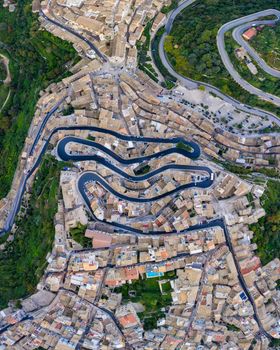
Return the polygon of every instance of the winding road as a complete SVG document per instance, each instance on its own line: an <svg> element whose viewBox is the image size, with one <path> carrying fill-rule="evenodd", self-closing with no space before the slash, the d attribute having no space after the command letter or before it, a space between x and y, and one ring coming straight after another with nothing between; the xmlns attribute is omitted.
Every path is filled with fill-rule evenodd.
<svg viewBox="0 0 280 350"><path fill-rule="evenodd" d="M160 40L159 47L159 55L162 63L170 74L176 78L184 86L189 89L196 89L200 87L200 86L204 86L207 91L215 95L220 98L226 102L231 104L237 109L246 113L253 114L262 117L267 117L272 122L280 126L280 119L274 114L261 109L251 107L251 106L241 103L237 100L223 93L216 87L201 81L196 81L186 77L178 73L174 70L167 57L164 48L164 42L167 35L169 35L172 28L173 23L177 15L186 8L191 5L196 1L194 0L184 0L179 6L179 7L172 11L168 17L165 26L165 32L162 36Z"/></svg>
<svg viewBox="0 0 280 350"><path fill-rule="evenodd" d="M276 77L276 78L280 78L280 71L269 66L259 55L252 47L243 37L242 34L248 29L252 27L252 25L255 27L262 25L271 25L275 24L279 22L280 11L276 11L279 12L277 19L273 21L272 20L262 21L256 21L244 24L244 25L239 26L233 30L232 34L233 38L239 45L243 47L246 51L262 69L264 71L270 75Z"/></svg>
<svg viewBox="0 0 280 350"><path fill-rule="evenodd" d="M171 75L175 77L185 85L188 89L195 89L200 86L204 86L208 92L212 93L226 102L232 104L235 108L240 110L246 113L252 113L258 116L263 117L267 117L273 122L280 126L280 121L278 117L272 113L243 104L242 104L237 100L223 93L217 88L209 84L202 82L193 80L185 77L177 73L170 64L168 60L164 51L164 42L165 38L170 32L172 28L173 23L177 15L187 7L193 4L197 0L185 0L175 9L168 15L167 21L165 27L165 32L161 38L159 45L159 54L162 62ZM78 32L71 28L49 17L42 10L40 14L44 19L77 37L85 42L96 54L101 60L104 63L108 61L107 57L88 39ZM272 95L267 97L270 102L276 102L280 104L277 98ZM248 84L244 84L244 89L246 85Z"/></svg>
<svg viewBox="0 0 280 350"><path fill-rule="evenodd" d="M256 23L269 24L274 24L278 22L280 18L280 11L273 9L269 9L263 11L257 12L253 14L239 18L224 24L219 30L217 34L217 45L219 53L224 65L231 76L242 88L264 100L271 102L280 107L280 97L265 92L257 88L249 83L241 77L234 67L225 48L225 34L229 31L236 27L240 26L234 34L234 38L238 38L238 34L242 31L243 27L240 25L246 24L245 29L248 25L248 22L250 22L249 26L252 26L253 22L259 18L274 15L277 19L274 20L260 21ZM250 45L246 44L247 48L249 48L250 52ZM243 44L243 40L238 39L241 43ZM259 57L255 51L255 57ZM278 72L279 76L280 78L280 72Z"/></svg>
<svg viewBox="0 0 280 350"><path fill-rule="evenodd" d="M107 62L108 60L104 54L88 39L78 32L71 28L49 17L42 11L40 11L40 16L41 16L46 20L53 24L70 33L86 43L90 48L90 49L94 51L95 53L100 59L103 63Z"/></svg>
<svg viewBox="0 0 280 350"><path fill-rule="evenodd" d="M116 191L105 179L95 172L86 172L81 175L78 182L78 186L80 193L85 192L85 184L92 181L97 182L108 191L117 197L124 200L140 203L145 203L159 200L167 196L175 194L183 190L195 187L200 188L208 188L214 183L214 174L210 168L203 166L197 166L173 164L169 164L161 167L146 174L138 176L129 175L106 159L98 155L94 154L80 155L82 154L73 155L67 152L67 145L72 142L82 145L90 146L102 152L119 163L126 165L138 164L139 163L171 154L179 154L192 159L196 159L200 154L200 150L197 144L190 142L178 137L170 139L166 138L161 138L139 137L135 139L137 143L153 142L159 144L163 141L166 143L176 144L181 141L187 146L192 147L193 152L176 147L174 147L149 155L136 158L125 159L121 157L101 144L95 142L74 137L66 137L58 143L57 150L58 156L65 161L84 161L88 160L95 161L101 164L124 178L131 181L138 182L146 180L167 170L184 171L196 171L208 174L207 178L201 181L196 181L178 186L177 188L151 198L140 198L130 197ZM125 138L131 142L131 136ZM119 134L122 138L124 136ZM136 138L132 136L133 140ZM107 133L104 130L102 132Z"/></svg>
<svg viewBox="0 0 280 350"><path fill-rule="evenodd" d="M9 213L3 229L0 232L0 236L1 236L10 231L14 222L16 214L17 214L20 208L22 198L26 188L26 185L30 177L38 167L52 137L56 132L64 130L87 130L97 132L101 132L118 138L125 141L139 142L170 143L176 144L182 142L193 151L187 151L176 147L169 150L165 150L159 153L157 156L161 156L170 154L176 152L194 159L198 158L200 155L200 148L195 142L187 141L183 137L170 138L172 139L162 138L143 137L123 135L111 130L104 129L99 127L81 126L76 126L60 127L53 130L52 132L46 140L32 168L27 173L23 173L19 183L19 185L17 193L11 209ZM88 140L79 140L85 144L94 145L105 152L110 156L114 156L114 152L110 152L107 148L92 141ZM63 100L63 99L53 107L50 112L47 113L43 122L44 126L50 117L59 107ZM31 147L29 155L31 155L38 142L42 132L41 126ZM70 160L70 155L64 154L61 151L60 155L61 159ZM62 150L66 142L69 138L65 141L59 143L59 149ZM137 160L139 161L143 161L153 157L147 156ZM108 162L108 166L110 166L113 171L118 171L113 165ZM92 159L92 157L84 156L83 160ZM201 169L201 171L209 172L210 170L204 169L206 170Z"/></svg>
<svg viewBox="0 0 280 350"><path fill-rule="evenodd" d="M2 60L5 67L6 71L7 72L6 77L3 81L3 84L9 85L10 84L12 80L9 65L9 58L6 56L0 53L0 59L2 56ZM0 113L2 112L8 102L9 99L11 94L11 90L9 87L9 90L5 100L0 108Z"/></svg>
<svg viewBox="0 0 280 350"><path fill-rule="evenodd" d="M193 148L192 152L176 148L171 148L148 156L130 159L124 159L102 145L90 140L85 140L75 137L67 137L61 140L57 146L57 153L60 158L65 161L77 161L94 160L132 181L142 181L170 168L171 165L164 166L147 174L140 176L135 176L129 175L104 158L95 154L96 153L86 155L78 154L73 155L67 152L67 145L72 142L79 143L83 145L91 146L102 152L119 163L127 165L141 162L155 158L161 157L167 154L178 153L195 160L200 154L199 146L192 142L188 142L181 138L171 138L173 139L127 136L110 131L114 136L119 137L123 140L133 140L137 142L153 142L176 143L180 141ZM119 198L132 202L141 203L154 201L182 190L187 186L190 187L197 186L193 183L180 186L173 191L151 198L132 198L118 192L110 186L105 179L95 172L88 171L81 174L78 180L77 187L86 205L94 220L101 223L109 225L113 228L115 232L139 235L157 235L166 234L166 231L144 231L116 222L110 222L98 219L94 214L91 208L90 201L86 192L86 184L89 182L98 182L104 188L112 194ZM197 224L179 232L175 229L167 234L180 234L209 228L220 227L224 232L227 246L232 254L238 274L239 281L244 291L254 310L254 317L259 327L261 333L270 338L271 336L265 331L259 318L254 300L249 291L242 274L232 244L230 234L222 218L218 218L210 221ZM207 167L185 166L177 166L174 164L172 169L181 170L198 170L208 173L208 178L198 183L198 187L206 188L212 185L214 181L214 175L211 169ZM102 132L106 133L109 131L103 129Z"/></svg>
<svg viewBox="0 0 280 350"><path fill-rule="evenodd" d="M120 140L147 143L162 143L175 145L182 141L187 148L185 149L174 147L158 152L152 155L129 159L125 159L119 156L115 153L102 145L92 141L69 136L60 141L57 146L58 155L62 160L71 161L93 160L105 166L123 177L133 181L142 181L167 170L173 170L198 171L206 173L208 176L201 181L183 185L180 186L174 190L152 198L135 198L129 197L114 190L106 180L98 174L93 172L88 172L82 173L78 180L78 189L94 219L98 222L110 225L116 232L140 235L157 235L166 234L166 231L145 231L115 222L113 223L97 219L94 215L90 207L90 202L85 190L85 184L89 181L97 181L108 191L120 198L130 201L137 202L151 202L191 187L209 188L213 183L215 178L214 174L210 168L202 166L193 166L170 164L162 167L147 174L139 176L133 176L128 174L108 160L94 153L88 155L70 154L67 150L68 143L75 142L92 147L104 153L115 161L125 165L134 164L156 158L162 157L166 155L176 153L194 160L200 156L200 147L194 142L190 142L181 137L169 138L161 138L133 136L120 134L114 131L97 127L81 126L78 125L55 128L44 142L44 144L33 166L27 173L22 175L20 182L19 189L5 225L4 230L0 232L0 236L11 230L15 217L19 210L22 197L26 188L27 181L38 167L53 135L58 132L64 130L87 130L95 132L99 132L119 138ZM254 311L254 317L262 334L271 337L263 328L262 323L258 315L256 306L242 275L240 269L232 244L230 234L222 218L217 218L210 221L205 221L179 232L175 230L167 234L178 234L205 229L220 227L224 231L227 246L233 256L238 275L239 282L253 307ZM48 18L44 13L40 13L44 18L52 23L76 36L87 43L96 53L104 63L107 60L87 38L60 23ZM29 154L31 156L42 134L43 129L52 114L57 110L64 99L54 106L46 116L35 138ZM231 103L236 104L236 108L241 109L239 102L223 94L217 89L207 84L192 81L183 77L189 83L206 86L208 90L219 96ZM171 13L168 20L170 27L166 26L170 29L175 17L182 9L190 5L195 0L188 0L179 6L176 12ZM253 109L250 106L246 112L261 113L272 118L276 117L263 111ZM248 107L243 106L243 110Z"/></svg>
<svg viewBox="0 0 280 350"><path fill-rule="evenodd" d="M20 203L28 180L38 167L53 135L58 132L64 130L86 130L100 132L114 136L122 140L137 142L147 142L171 144L176 144L182 141L190 150L183 149L175 147L158 152L152 155L136 158L128 159L124 159L102 145L95 142L74 137L66 137L60 141L57 147L58 154L61 159L69 161L87 160L91 159L101 163L112 170L125 177L133 181L141 181L168 169L189 171L196 170L208 173L208 178L197 183L198 187L205 188L211 186L214 180L213 172L208 167L194 166L181 166L174 164L164 166L147 174L139 176L128 175L109 161L102 157L96 154L88 155L72 155L67 152L67 144L70 142L78 142L96 148L115 160L123 164L132 164L147 160L154 158L162 157L168 154L177 153L192 159L197 159L200 155L200 148L195 142L187 141L183 137L167 138L162 138L144 137L123 135L111 130L104 129L99 127L82 126L78 126L61 127L54 129L45 142L35 163L28 173L22 177L19 188L18 195L7 221L4 229L0 234L3 234L11 229L16 215L20 207ZM157 235L166 234L165 231L144 231L125 225L116 222L112 223L105 220L100 220L93 215L90 206L90 202L85 190L85 185L87 181L97 181L109 191L121 198L131 201L137 202L138 198L131 198L118 193L100 176L92 172L85 172L79 177L78 184L78 188L88 209L96 221L111 226L115 232L139 235ZM254 310L254 317L262 334L270 338L272 337L264 329L258 315L256 306L243 277L232 245L230 234L222 218L217 218L210 221L206 221L190 227L180 232L176 230L170 232L167 234L183 234L189 232L218 227L222 228L224 232L227 245L234 258L236 268L238 272L238 279L248 299L252 305ZM145 202L157 200L159 198L150 198ZM33 144L32 149L36 146L38 140L35 140ZM176 189L177 191L182 190L184 185ZM51 111L54 113L58 106ZM193 186L197 185L193 183L188 185ZM170 195L170 193L165 193L164 196ZM49 119L49 113L45 117Z"/></svg>

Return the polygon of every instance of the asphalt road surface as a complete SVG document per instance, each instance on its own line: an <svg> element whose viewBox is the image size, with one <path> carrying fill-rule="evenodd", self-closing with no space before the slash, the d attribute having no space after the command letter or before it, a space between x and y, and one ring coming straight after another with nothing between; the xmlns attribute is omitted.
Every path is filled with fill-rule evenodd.
<svg viewBox="0 0 280 350"><path fill-rule="evenodd" d="M117 197L132 202L151 202L171 194L172 193L166 193L157 197L149 198L132 198L118 192L109 185L105 179L95 172L88 171L79 176L77 187L87 207L95 221L109 225L117 232L122 233L146 235L157 235L166 234L166 231L144 231L122 224L115 222L110 222L98 219L91 210L90 201L86 191L85 185L89 182L97 182L108 191ZM200 223L179 232L175 230L168 233L169 234L187 233L188 232L217 227L221 227L224 232L227 246L232 254L238 274L239 281L244 291L254 310L254 317L260 329L260 333L268 337L271 337L264 329L261 321L258 315L256 306L254 300L250 294L242 274L232 244L230 234L222 218L218 218L213 220ZM67 137L58 143L57 151L59 156L64 160L80 161L92 159L99 162L122 175L125 173L120 169L116 171L116 167L112 168L113 165L104 158L99 156L99 159L96 158L94 153L87 155L71 155L66 151L68 142L75 142L84 144L82 139L74 137ZM110 157L123 164L133 164L143 160L143 157L131 159L124 159L105 147L92 141L85 140L87 145L92 146L105 153ZM214 180L211 169L204 167L197 167L193 166L194 170L205 171L209 176L205 182L201 180L200 185L203 188L211 186ZM150 177L155 175L155 171L141 176L126 175L125 177L133 181L142 181ZM163 151L150 156L144 157L150 159L154 157L164 156ZM146 142L144 137L138 137L136 142ZM175 139L163 139L167 142L172 143ZM163 171L163 167L156 170L158 174ZM172 153L176 153L177 148L171 148ZM190 153L186 151L185 156L189 157ZM183 190L179 186L176 191ZM153 142L157 142L155 138L152 138ZM125 136L126 139L131 136ZM191 169L184 169L187 170L193 170ZM192 186L195 184L189 184Z"/></svg>
<svg viewBox="0 0 280 350"><path fill-rule="evenodd" d="M280 78L280 71L269 66L259 55L252 47L242 36L243 33L254 25L256 27L262 25L272 25L278 23L279 21L280 11L276 20L256 21L244 24L234 29L232 35L235 41L241 46L245 49L250 56L261 68L264 71L270 75L276 77L276 78Z"/></svg>
<svg viewBox="0 0 280 350"><path fill-rule="evenodd" d="M226 102L231 104L237 109L246 113L253 114L262 117L268 117L270 121L280 126L280 120L277 116L272 113L243 104L239 101L223 93L217 88L209 84L202 82L193 80L182 75L176 72L171 65L168 60L164 50L164 42L165 38L170 32L172 28L173 23L176 16L187 7L193 4L195 0L184 0L177 9L173 10L168 17L167 21L165 25L165 32L162 36L159 45L159 55L162 62L165 67L171 75L178 79L182 85L189 89L195 89L200 86L204 86L207 91L212 93Z"/></svg>
<svg viewBox="0 0 280 350"><path fill-rule="evenodd" d="M95 53L101 60L103 63L107 62L107 59L103 53L88 39L73 29L59 22L54 20L49 17L42 11L41 10L40 14L44 19L55 25L77 37L81 40L85 42Z"/></svg>
<svg viewBox="0 0 280 350"><path fill-rule="evenodd" d="M231 62L228 54L225 48L225 38L224 40L225 33L237 27L246 23L254 21L261 17L264 17L274 15L277 17L277 20L264 21L268 24L275 24L279 19L280 11L272 9L261 11L229 22L224 24L219 30L217 34L217 44L218 50L224 65L231 76L240 86L252 94L256 95L261 99L271 102L280 107L280 98L274 95L265 92L255 87L242 78L236 70Z"/></svg>
<svg viewBox="0 0 280 350"><path fill-rule="evenodd" d="M92 141L78 139L80 143L86 143L100 150L115 160L123 164L129 164L138 163L147 160L164 156L173 153L177 153L192 159L197 159L200 154L200 148L196 143L187 141L180 137L168 139L164 138L141 137L122 135L113 131L96 127L77 126L56 128L49 136L41 150L35 163L28 173L24 174L21 179L16 199L6 223L4 230L0 232L0 236L10 230L13 224L15 216L19 210L22 197L26 187L27 182L30 177L38 167L52 137L57 132L63 130L90 130L112 135L122 140L137 142L146 142L176 144L179 142L183 142L187 149L183 149L175 147L151 155L133 159L123 159L110 150L103 146ZM223 219L219 218L213 220L202 222L179 233L188 232L215 227L221 227L224 231L228 248L232 252L237 270L240 283L247 297L253 306L255 312L254 316L259 326L261 333L271 337L265 332L259 319L254 301L249 292L240 270L232 245L229 233ZM208 174L207 178L197 183L198 187L206 188L212 185L214 180L214 175L210 168L198 166L185 166L185 169L175 165L166 165L150 173L136 177L129 175L133 181L142 181L143 179L151 177L161 172L169 169L176 170L201 171ZM87 181L97 181L109 191L124 199L132 201L142 200L145 198L131 198L117 192L98 174L91 172L86 172L81 175L78 182L78 188L85 202L90 209L89 200L85 190L85 185ZM89 157L81 155L72 155L66 152L67 142L77 141L77 138L68 137L59 143L58 148L58 154L62 157L74 160L85 160L81 157ZM165 231L145 232L117 223L108 223L116 230L127 232L145 234L158 234L166 233ZM48 18L45 14L41 13L42 16L54 24L68 31L83 40L99 55L98 51L92 43L78 33L67 27L55 21ZM90 155L92 160L98 161L119 174L125 176L123 171L104 158L100 157L95 159L96 154ZM39 130L30 151L32 153L37 144L44 126L49 118L55 111L59 107L55 106L44 118L43 125ZM179 11L170 15L169 19L171 26L177 14L184 8L194 2L194 0L189 0L180 5ZM157 197L145 199L145 201L153 201L172 193L166 193ZM196 185L196 183L187 184L192 187ZM178 187L178 191L183 189L183 185ZM177 230L169 233L178 234ZM105 62L103 55L100 58Z"/></svg>
<svg viewBox="0 0 280 350"><path fill-rule="evenodd" d="M30 177L38 167L45 152L52 136L57 132L63 130L87 130L99 132L103 132L110 135L117 137L122 140L127 141L137 141L146 140L143 142L166 143L172 143L176 145L177 143L182 142L187 146L190 147L190 151L183 150L178 148L176 148L177 153L184 154L190 158L195 159L200 156L200 148L196 143L191 141L187 141L181 137L177 137L169 139L165 138L155 138L149 137L143 138L136 136L129 136L120 134L114 131L101 128L97 127L83 126L69 126L67 127L62 127L54 129L52 133L49 136L41 150L36 161L33 166L28 173L23 173L19 182L19 186L13 203L12 208L9 212L4 226L2 231L0 231L0 237L11 230L16 216L20 208L22 198L26 188L27 183ZM56 105L50 112L46 114L44 121L49 119L52 114L57 110L58 106ZM37 144L38 138L36 137L31 148L32 153ZM161 156L166 155L172 153L171 151L167 150L158 155ZM83 140L83 143L90 142L89 140ZM38 133L41 135L42 130L40 129ZM108 153L108 149L106 148L106 149ZM143 157L143 161L145 160Z"/></svg>
<svg viewBox="0 0 280 350"><path fill-rule="evenodd" d="M23 177L23 180L19 188L19 197L21 199L25 189L27 180L34 172L38 167L51 139L54 134L62 130L87 130L101 132L116 136L123 140L130 140L136 142L173 143L184 142L185 145L191 147L191 151L175 148L171 148L172 152L176 152L195 160L200 154L199 146L193 142L189 142L180 137L168 139L166 138L158 138L130 136L119 134L115 131L103 129L98 127L76 126L61 127L54 130L49 136L45 143L35 164L28 174ZM226 243L233 256L238 273L238 277L241 285L248 299L251 303L255 312L254 317L259 326L260 332L270 338L270 335L264 330L258 315L254 301L250 294L241 272L231 241L230 235L222 218L217 218L210 221L205 221L179 232L175 230L168 234L184 233L217 227L221 227L225 233ZM94 219L98 222L105 223L111 226L114 231L122 233L154 235L166 234L165 231L146 232L118 223L109 223L104 220L100 220L95 217L90 208L90 202L85 190L85 183L92 180L100 182L108 190L113 193L111 188L103 178L92 177L93 173L87 172L80 176L78 183L78 188L83 198L85 203L91 212ZM58 154L63 157L72 157L65 150L68 142L77 141L76 138L67 137L64 143L60 141L58 149ZM144 157L125 160L106 148L107 155L122 163L133 164ZM13 215L6 224L6 230L2 231L2 235L10 229L13 223L13 219L20 207L20 200L17 205L13 207ZM214 178L210 169L206 167L198 167L198 170L208 173L208 183L203 183L209 187L213 183ZM154 157L164 156L167 150L155 154ZM96 145L95 141L83 140L92 145ZM73 155L75 161L79 156L82 161L83 155ZM108 160L106 165L110 166L114 171L116 170ZM134 181L142 179L133 176ZM105 151L101 144L99 150ZM151 176L151 174L146 174L142 176ZM163 167L157 171L163 171ZM122 173L121 168L118 173ZM93 158L94 154L89 156ZM129 200L136 200L131 198ZM153 197L151 201L155 200ZM99 160L103 159L102 156ZM153 155L147 157L153 157Z"/></svg>
<svg viewBox="0 0 280 350"><path fill-rule="evenodd" d="M104 158L96 154L96 152L101 151L119 163L126 165L138 164L153 159L165 156L171 154L179 154L192 159L198 158L198 147L196 152L190 152L184 149L173 147L150 155L137 158L133 158L125 159L119 156L112 151L100 144L93 141L80 139L75 137L67 137L60 141L57 147L58 156L65 161L82 161L91 160L99 163L126 179L136 182L144 181L167 170L195 172L202 172L208 175L201 180L181 185L174 189L163 194L158 195L154 197L144 198L138 198L130 197L116 191L105 179L95 172L91 172L89 171L82 174L78 182L78 187L81 193L85 190L85 184L89 182L97 182L108 191L117 197L124 200L140 203L145 203L159 200L163 198L193 187L202 188L208 188L214 183L214 174L210 168L203 166L196 166L172 164L168 164L155 170L143 175L137 176L130 175L125 172ZM92 154L82 155L78 154L74 155L67 153L67 144L72 142L93 147L98 151L94 150ZM137 142L147 142L145 137L137 138ZM177 139L163 139L172 143ZM152 138L153 142L157 140L156 138ZM186 140L185 143L189 144Z"/></svg>

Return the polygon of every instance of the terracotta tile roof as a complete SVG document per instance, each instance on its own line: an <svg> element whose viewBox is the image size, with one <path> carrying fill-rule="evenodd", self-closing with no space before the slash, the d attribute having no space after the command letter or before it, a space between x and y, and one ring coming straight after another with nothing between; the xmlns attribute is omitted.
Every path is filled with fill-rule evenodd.
<svg viewBox="0 0 280 350"><path fill-rule="evenodd" d="M136 317L131 313L132 314L128 314L119 318L119 321L122 326L123 327L125 328L132 327L138 324Z"/></svg>

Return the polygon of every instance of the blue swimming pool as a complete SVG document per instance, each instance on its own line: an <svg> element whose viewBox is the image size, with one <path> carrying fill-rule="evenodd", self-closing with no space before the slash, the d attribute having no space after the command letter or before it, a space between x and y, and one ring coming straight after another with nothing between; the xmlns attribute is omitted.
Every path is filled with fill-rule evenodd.
<svg viewBox="0 0 280 350"><path fill-rule="evenodd" d="M151 271L146 273L147 278L151 278L160 277L164 275L164 273L162 272L157 272Z"/></svg>

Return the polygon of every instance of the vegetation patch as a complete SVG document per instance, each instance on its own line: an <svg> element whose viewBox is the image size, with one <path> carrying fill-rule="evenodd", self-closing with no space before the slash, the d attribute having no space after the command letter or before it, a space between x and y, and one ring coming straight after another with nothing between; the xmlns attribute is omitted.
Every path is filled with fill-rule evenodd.
<svg viewBox="0 0 280 350"><path fill-rule="evenodd" d="M258 245L257 253L261 260L263 264L267 264L267 263L275 258L280 258L280 239L279 241L280 233L280 182L270 180L272 181L268 181L266 190L261 198L262 205L266 212L266 216L262 218L255 224L250 225L250 229L254 232L254 236L253 241Z"/></svg>
<svg viewBox="0 0 280 350"><path fill-rule="evenodd" d="M171 286L170 281L166 281L166 282L161 283L161 286L163 293L170 293L172 291L172 287Z"/></svg>
<svg viewBox="0 0 280 350"><path fill-rule="evenodd" d="M170 5L166 6L163 6L161 10L162 13L167 14L176 8L177 8L179 1L177 0L172 0Z"/></svg>
<svg viewBox="0 0 280 350"><path fill-rule="evenodd" d="M9 236L9 233L5 233L4 235L0 236L0 245L4 243L5 243Z"/></svg>
<svg viewBox="0 0 280 350"><path fill-rule="evenodd" d="M46 255L51 249L55 232L53 220L57 209L57 204L59 193L59 177L60 171L66 164L62 162L57 162L52 156L46 155L40 168L36 175L30 199L27 208L18 215L16 222L17 228L12 242L7 242L4 250L0 252L0 273L1 277L0 290L0 309L7 306L8 301L24 297L32 293L43 273L46 263Z"/></svg>
<svg viewBox="0 0 280 350"><path fill-rule="evenodd" d="M151 35L150 33L153 22L153 20L150 20L146 25L144 29L140 40L137 41L136 45L138 52L138 64L139 68L145 72L150 78L157 82L158 82L158 75L151 63L151 58L148 54L148 52L150 48Z"/></svg>
<svg viewBox="0 0 280 350"><path fill-rule="evenodd" d="M260 100L257 96L252 95L240 87L231 77L222 63L216 44L216 36L219 29L223 24L237 18L266 9L272 8L279 9L279 0L258 0L251 2L248 0L196 0L193 5L189 6L176 17L170 34L164 46L170 62L180 74L184 75L192 79L212 84L217 87L226 94L230 95L244 103L261 108L265 109L280 115L280 109L275 106L271 103Z"/></svg>
<svg viewBox="0 0 280 350"><path fill-rule="evenodd" d="M234 332L240 331L240 329L234 325L232 324L227 324L226 326L229 331L236 331Z"/></svg>
<svg viewBox="0 0 280 350"><path fill-rule="evenodd" d="M10 89L8 85L1 83L0 86L0 109L1 111L2 107L4 104L8 96L9 92ZM1 125L0 123L0 127L1 129ZM1 153L1 149L0 147L0 151ZM1 119L0 122L1 124ZM1 140L0 143L1 145Z"/></svg>
<svg viewBox="0 0 280 350"><path fill-rule="evenodd" d="M90 238L86 237L85 238L85 233L87 226L88 225L82 225L80 222L76 228L71 228L70 230L70 234L73 240L80 244L81 246L85 248L89 248L92 247L92 241Z"/></svg>
<svg viewBox="0 0 280 350"><path fill-rule="evenodd" d="M269 346L273 349L279 349L280 345L280 339L276 339L274 338L270 340Z"/></svg>
<svg viewBox="0 0 280 350"><path fill-rule="evenodd" d="M252 39L250 43L251 45L266 62L270 66L280 71L280 26L279 24L274 27L266 26L259 32L257 36Z"/></svg>
<svg viewBox="0 0 280 350"><path fill-rule="evenodd" d="M253 63L259 72L255 75L251 73L245 62L238 60L234 52L239 46L232 37L231 32L228 32L226 38L225 36L226 49L229 55L231 61L233 65L236 70L244 80L248 81L250 84L263 91L274 95L280 97L280 81L279 79L268 74L261 69L255 61L251 59L252 63Z"/></svg>
<svg viewBox="0 0 280 350"><path fill-rule="evenodd" d="M257 170L257 172L263 174L268 177L274 178L278 178L279 176L279 170L278 172L277 168L261 168Z"/></svg>
<svg viewBox="0 0 280 350"><path fill-rule="evenodd" d="M163 64L160 58L159 53L159 45L161 38L165 31L165 27L161 27L157 32L153 40L152 41L151 46L153 59L158 69L164 78L165 80L162 84L162 86L168 89L172 89L175 85L177 79L170 74Z"/></svg>
<svg viewBox="0 0 280 350"><path fill-rule="evenodd" d="M91 141L95 141L96 139L94 136L88 135L87 139Z"/></svg>
<svg viewBox="0 0 280 350"><path fill-rule="evenodd" d="M74 112L74 110L73 106L70 105L70 106L63 110L62 112L63 116L67 116L73 114Z"/></svg>
<svg viewBox="0 0 280 350"><path fill-rule="evenodd" d="M135 281L130 284L126 284L120 287L115 288L114 292L118 293L122 293L123 301L124 303L133 302L138 302L142 304L145 308L145 312L138 313L139 318L143 322L145 330L153 329L157 327L157 322L160 318L164 318L165 314L164 310L172 304L172 299L170 291L167 291L161 294L158 281L163 280L169 277L166 273L165 276L153 278L147 278ZM175 273L172 276L173 279L175 277Z"/></svg>
<svg viewBox="0 0 280 350"><path fill-rule="evenodd" d="M143 175L149 173L151 167L149 167L151 166L147 164L134 171L135 175L140 176L138 175Z"/></svg>
<svg viewBox="0 0 280 350"><path fill-rule="evenodd" d="M193 151L192 147L191 147L183 142L181 141L178 143L177 143L176 147L180 149L182 149L188 152L192 152Z"/></svg>
<svg viewBox="0 0 280 350"><path fill-rule="evenodd" d="M279 176L279 171L275 168L260 168L256 169L248 168L234 164L227 162L220 162L225 169L235 174L241 175L251 175L254 173L259 173L271 178L278 178Z"/></svg>
<svg viewBox="0 0 280 350"><path fill-rule="evenodd" d="M9 66L11 71L12 81L10 85L11 95L8 102L0 114L0 157L6 161L1 163L0 168L0 198L6 196L10 188L17 164L19 154L24 144L28 129L34 113L36 104L39 97L39 91L47 87L51 82L60 80L65 75L67 71L65 63L70 63L79 58L70 44L58 38L43 30L39 30L39 26L38 15L32 13L31 6L32 0L23 0L17 2L16 12L10 13L6 8L0 7L0 40L2 51L10 60ZM1 86L0 93L0 106L6 95Z"/></svg>
<svg viewBox="0 0 280 350"><path fill-rule="evenodd" d="M2 61L0 56L0 82L1 82L5 80L7 75L7 71L4 63L3 60Z"/></svg>

